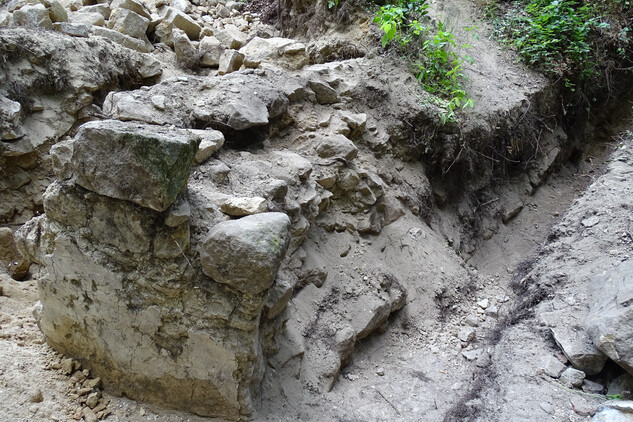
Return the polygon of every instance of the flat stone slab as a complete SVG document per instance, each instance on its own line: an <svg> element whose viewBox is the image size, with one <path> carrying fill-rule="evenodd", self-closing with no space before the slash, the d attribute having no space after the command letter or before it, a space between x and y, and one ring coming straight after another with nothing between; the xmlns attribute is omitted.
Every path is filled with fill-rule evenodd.
<svg viewBox="0 0 633 422"><path fill-rule="evenodd" d="M108 197L130 201L139 205L159 211L167 209L186 185L200 138L194 134L184 129L173 129L135 122L124 122L112 120L85 123L73 141L73 153L71 165L76 183L89 190Z"/></svg>

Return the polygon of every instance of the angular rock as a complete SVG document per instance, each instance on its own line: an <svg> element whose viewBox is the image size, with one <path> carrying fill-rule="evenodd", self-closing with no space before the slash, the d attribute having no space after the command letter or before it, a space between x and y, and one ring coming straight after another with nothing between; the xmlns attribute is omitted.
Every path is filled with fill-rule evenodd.
<svg viewBox="0 0 633 422"><path fill-rule="evenodd" d="M239 70L243 63L244 56L236 50L226 49L222 54L219 61L218 72L221 75L230 73Z"/></svg>
<svg viewBox="0 0 633 422"><path fill-rule="evenodd" d="M222 147L225 139L223 134L219 131L210 129L205 130L192 130L191 132L200 137L201 141L194 158L195 164L201 164Z"/></svg>
<svg viewBox="0 0 633 422"><path fill-rule="evenodd" d="M197 50L184 31L175 28L172 32L172 36L177 63L184 69L191 69L197 64L198 58Z"/></svg>
<svg viewBox="0 0 633 422"><path fill-rule="evenodd" d="M611 401L601 404L598 408L596 413L591 420L593 422L633 422L633 401L627 400L618 400L614 401Z"/></svg>
<svg viewBox="0 0 633 422"><path fill-rule="evenodd" d="M476 330L472 327L464 327L459 330L457 337L463 342L472 342L477 339L476 338Z"/></svg>
<svg viewBox="0 0 633 422"><path fill-rule="evenodd" d="M67 22L68 18L68 14L64 8L59 2L58 0L43 0L43 3L49 11L50 19L51 17L52 22Z"/></svg>
<svg viewBox="0 0 633 422"><path fill-rule="evenodd" d="M24 132L20 125L20 119L22 108L21 104L19 102L13 101L1 95L0 96L0 140L13 140L24 136Z"/></svg>
<svg viewBox="0 0 633 422"><path fill-rule="evenodd" d="M581 387L585 378L585 372L569 367L563 371L560 376L560 382L564 385L571 387Z"/></svg>
<svg viewBox="0 0 633 422"><path fill-rule="evenodd" d="M266 211L266 199L259 197L250 197L252 198L244 197L241 198L235 197L227 199L221 206L220 210L224 213L231 216L244 216L262 213Z"/></svg>
<svg viewBox="0 0 633 422"><path fill-rule="evenodd" d="M220 59L225 48L218 39L212 36L205 36L200 42L198 49L200 57L200 65L204 67L219 67Z"/></svg>
<svg viewBox="0 0 633 422"><path fill-rule="evenodd" d="M144 53L152 52L154 48L150 42L146 39L142 40L124 34L114 30L98 26L93 26L90 30L92 34L106 38L120 45Z"/></svg>
<svg viewBox="0 0 633 422"><path fill-rule="evenodd" d="M97 4L91 5L84 6L80 9L79 13L97 13L102 15L105 20L109 19L111 14L112 10L108 4Z"/></svg>
<svg viewBox="0 0 633 422"><path fill-rule="evenodd" d="M556 342L573 366L589 375L595 375L601 372L606 362L607 358L600 350L595 347L591 340L582 328L578 327L567 327L562 326L558 327L552 327L551 331Z"/></svg>
<svg viewBox="0 0 633 422"><path fill-rule="evenodd" d="M290 240L290 219L284 213L262 213L235 220L222 222L212 227L201 251L201 262L204 273L218 282L227 284L248 295L257 295L269 289L274 281Z"/></svg>
<svg viewBox="0 0 633 422"><path fill-rule="evenodd" d="M166 14L162 23L167 25L171 25L184 31L191 40L198 40L202 29L190 16L178 10L173 8L169 8Z"/></svg>
<svg viewBox="0 0 633 422"><path fill-rule="evenodd" d="M633 303L633 261L629 260L590 281L588 301L590 311L585 322L585 327L589 336L598 349L633 375L633 344L631 340L633 336L633 306L629 306Z"/></svg>
<svg viewBox="0 0 633 422"><path fill-rule="evenodd" d="M349 161L357 156L358 150L354 143L344 136L342 135L326 136L323 141L317 146L316 150L319 157L326 158L339 157Z"/></svg>
<svg viewBox="0 0 633 422"><path fill-rule="evenodd" d="M319 104L331 104L336 103L340 100L337 92L331 86L324 82L314 80L309 82L309 86L314 92L316 96L316 99Z"/></svg>
<svg viewBox="0 0 633 422"><path fill-rule="evenodd" d="M11 229L6 227L0 227L0 262L8 271L11 277L16 280L23 280L28 274L30 266L30 261L24 258L22 254L17 249L13 233Z"/></svg>
<svg viewBox="0 0 633 422"><path fill-rule="evenodd" d="M42 4L37 4L33 5L27 5L13 12L13 18L14 24L19 26L36 27L48 29L53 29L53 26L48 9Z"/></svg>
<svg viewBox="0 0 633 422"><path fill-rule="evenodd" d="M226 25L224 29L214 33L214 36L228 49L238 50L246 44L246 34L242 32L234 25Z"/></svg>
<svg viewBox="0 0 633 422"><path fill-rule="evenodd" d="M84 25L90 27L94 26L97 27L101 27L105 26L105 20L102 14L94 12L79 12L69 15L69 22L75 24L80 25Z"/></svg>
<svg viewBox="0 0 633 422"><path fill-rule="evenodd" d="M618 395L626 399L630 399L633 398L633 376L627 373L619 376L609 383L608 388L607 395L611 395L615 396Z"/></svg>
<svg viewBox="0 0 633 422"><path fill-rule="evenodd" d="M141 16L148 19L151 19L150 13L140 0L112 0L110 6L112 10L119 8L126 9L132 11Z"/></svg>
<svg viewBox="0 0 633 422"><path fill-rule="evenodd" d="M112 29L137 39L146 40L146 33L150 20L130 10L121 8L115 8L111 14L108 23L108 28Z"/></svg>
<svg viewBox="0 0 633 422"><path fill-rule="evenodd" d="M77 24L66 22L53 23L53 30L75 37L82 37L87 38L89 35L89 30L88 26L81 24Z"/></svg>
<svg viewBox="0 0 633 422"><path fill-rule="evenodd" d="M199 143L199 138L185 130L171 129L144 124L107 120L98 122L88 122L82 126L74 140L72 166L76 183L87 189L105 196L131 201L139 205L163 212L176 198L187 182L193 159ZM117 157L116 162L110 157Z"/></svg>
<svg viewBox="0 0 633 422"><path fill-rule="evenodd" d="M566 367L560 360L553 356L548 356L543 359L541 364L543 370L545 374L553 378L559 378L562 373L566 368Z"/></svg>

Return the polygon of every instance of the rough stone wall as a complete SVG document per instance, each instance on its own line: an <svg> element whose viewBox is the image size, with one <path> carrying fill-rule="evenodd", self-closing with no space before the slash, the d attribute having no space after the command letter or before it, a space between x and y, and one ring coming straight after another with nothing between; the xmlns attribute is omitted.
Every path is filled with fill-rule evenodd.
<svg viewBox="0 0 633 422"><path fill-rule="evenodd" d="M207 262L202 271L191 263L185 253L189 248L189 216L178 212L186 202L185 184L200 140L193 132L112 121L85 124L71 143L54 151L58 180L49 186L44 196L45 215L32 220L21 229L22 247L34 261L45 267L48 274L39 284L42 308L38 317L41 328L50 344L61 352L79 358L105 381L114 392L159 405L183 409L202 415L235 419L250 412L252 388L263 375L263 357L260 344L259 323L267 294L289 242L288 217L278 213L266 213L216 226L216 231L229 224L220 238L210 237L231 264L221 283L216 283L204 274L212 269L222 272L222 262ZM261 248L254 261L240 260L244 248L252 245ZM243 228L254 218L256 237L252 240ZM244 286L244 277L254 285L259 278L262 282L257 289ZM143 184L138 185L139 165L144 165ZM232 232L236 239L229 248L224 242L229 236ZM239 287L231 284L240 270ZM174 179L184 176L174 191ZM118 158L107 161L108 151ZM113 185L108 176L115 177L118 183ZM142 161L142 157L149 157L151 164ZM253 268L248 267L248 262L258 264Z"/></svg>

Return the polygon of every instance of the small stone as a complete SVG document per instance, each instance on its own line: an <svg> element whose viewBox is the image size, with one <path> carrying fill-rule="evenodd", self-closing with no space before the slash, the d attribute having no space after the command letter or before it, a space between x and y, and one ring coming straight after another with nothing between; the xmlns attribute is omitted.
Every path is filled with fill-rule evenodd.
<svg viewBox="0 0 633 422"><path fill-rule="evenodd" d="M479 301L478 300L477 304L480 308L485 309L489 307L489 303L488 299L483 299Z"/></svg>
<svg viewBox="0 0 633 422"><path fill-rule="evenodd" d="M69 358L68 358L61 360L61 369L64 374L70 375L73 371L73 359Z"/></svg>
<svg viewBox="0 0 633 422"><path fill-rule="evenodd" d="M582 390L585 392L595 394L601 394L605 387L601 384L585 379L583 382L582 386Z"/></svg>
<svg viewBox="0 0 633 422"><path fill-rule="evenodd" d="M581 223L584 227L589 228L594 226L598 224L600 220L599 217L595 216L591 216L593 217L590 217L581 221Z"/></svg>
<svg viewBox="0 0 633 422"><path fill-rule="evenodd" d="M87 380L85 384L86 387L94 389L99 388L100 388L102 382L100 377L98 377L96 378Z"/></svg>
<svg viewBox="0 0 633 422"><path fill-rule="evenodd" d="M383 369L382 367L377 369L376 374L380 376L384 376L385 372L384 367Z"/></svg>
<svg viewBox="0 0 633 422"><path fill-rule="evenodd" d="M98 418L94 411L90 409L84 409L83 413L83 417L85 422L98 422L99 419Z"/></svg>
<svg viewBox="0 0 633 422"><path fill-rule="evenodd" d="M81 397L89 394L92 392L92 388L81 388L77 390L77 395Z"/></svg>
<svg viewBox="0 0 633 422"><path fill-rule="evenodd" d="M554 409L553 406L549 403L545 402L541 402L540 404L539 402L539 406L545 413L549 414L553 414L554 413Z"/></svg>
<svg viewBox="0 0 633 422"><path fill-rule="evenodd" d="M29 402L34 403L39 403L43 401L43 397L42 393L40 389L36 389L29 397Z"/></svg>
<svg viewBox="0 0 633 422"><path fill-rule="evenodd" d="M479 319L477 316L473 315L468 315L465 319L464 321L466 325L473 327L478 327L479 325Z"/></svg>
<svg viewBox="0 0 633 422"><path fill-rule="evenodd" d="M231 216L243 216L256 214L265 212L267 207L266 199L261 197L243 198L232 197L227 200L221 205L220 210L224 213Z"/></svg>
<svg viewBox="0 0 633 422"><path fill-rule="evenodd" d="M464 327L459 330L457 337L462 341L468 343L472 342L477 339L476 338L476 330L472 327Z"/></svg>
<svg viewBox="0 0 633 422"><path fill-rule="evenodd" d="M495 306L489 306L489 307L485 309L485 314L492 317L497 317L498 315L498 308Z"/></svg>
<svg viewBox="0 0 633 422"><path fill-rule="evenodd" d="M227 49L222 54L219 61L218 72L221 76L222 75L230 73L237 71L241 67L243 63L244 55L235 50Z"/></svg>
<svg viewBox="0 0 633 422"><path fill-rule="evenodd" d="M467 359L469 361L473 361L477 359L481 355L482 351L481 349L476 349L474 350L464 351L461 353L463 357Z"/></svg>
<svg viewBox="0 0 633 422"><path fill-rule="evenodd" d="M90 394L89 394L86 400L86 405L92 409L93 409L97 406L99 398L100 398L100 393L98 392L94 392Z"/></svg>
<svg viewBox="0 0 633 422"><path fill-rule="evenodd" d="M585 373L572 367L569 367L563 371L560 377L560 381L565 385L569 387L579 387L582 385L585 378Z"/></svg>
<svg viewBox="0 0 633 422"><path fill-rule="evenodd" d="M165 96L163 95L155 95L151 97L151 101L155 108L159 110L164 110L165 108Z"/></svg>
<svg viewBox="0 0 633 422"><path fill-rule="evenodd" d="M542 363L542 368L545 374L553 378L559 378L562 373L567 367L562 363L556 357L552 356L547 356Z"/></svg>

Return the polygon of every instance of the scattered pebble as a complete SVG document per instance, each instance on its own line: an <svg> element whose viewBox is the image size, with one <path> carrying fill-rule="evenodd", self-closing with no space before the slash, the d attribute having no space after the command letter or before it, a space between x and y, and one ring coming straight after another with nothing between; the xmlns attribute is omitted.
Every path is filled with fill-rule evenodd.
<svg viewBox="0 0 633 422"><path fill-rule="evenodd" d="M384 376L385 372L384 367L383 369L382 367L377 369L376 374L380 376Z"/></svg>

